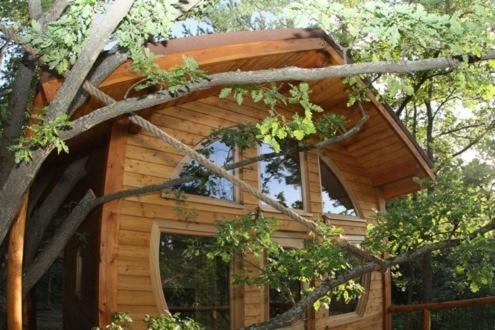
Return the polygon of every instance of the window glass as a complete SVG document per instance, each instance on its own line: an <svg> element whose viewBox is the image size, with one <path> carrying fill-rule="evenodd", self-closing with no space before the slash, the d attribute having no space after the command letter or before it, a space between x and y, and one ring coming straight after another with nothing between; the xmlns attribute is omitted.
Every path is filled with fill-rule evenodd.
<svg viewBox="0 0 495 330"><path fill-rule="evenodd" d="M198 162L192 160L183 167L179 176L182 177L191 175L195 175L201 177L200 179L182 184L175 187L176 189L180 189L186 193L205 196L232 201L234 200L234 187L232 183L226 179L222 177L208 173ZM224 166L234 161L234 149L219 141L215 141L203 149L202 152L208 159L217 165Z"/></svg>
<svg viewBox="0 0 495 330"><path fill-rule="evenodd" d="M355 209L349 196L345 189L334 173L331 170L321 158L320 160L320 165L321 185L323 208L323 212L326 213L355 216L357 216Z"/></svg>
<svg viewBox="0 0 495 330"><path fill-rule="evenodd" d="M260 177L261 191L266 194L275 199L285 206L296 209L303 209L303 200L301 174L300 157L298 152L290 155L271 159L267 161L260 162ZM260 148L260 153L262 154L274 152L269 144L262 144Z"/></svg>
<svg viewBox="0 0 495 330"><path fill-rule="evenodd" d="M269 311L270 319L290 309L296 303L301 299L301 285L299 281L287 281L287 283L282 283L283 288L279 291L270 287L269 292Z"/></svg>
<svg viewBox="0 0 495 330"><path fill-rule="evenodd" d="M329 306L329 316L333 316L352 312L356 311L360 298L358 297L353 299L352 299L346 303L343 299L338 300L333 298ZM364 277L368 275L366 274L365 274L358 278L355 278L354 281L355 281L362 284L360 285L364 285Z"/></svg>
<svg viewBox="0 0 495 330"><path fill-rule="evenodd" d="M213 261L207 259L205 255L192 256L184 252L192 244L200 248L201 244L209 243L213 238L189 236L176 234L161 233L160 240L159 262L162 285L165 297L169 310L172 314L177 313L192 318L209 330L221 330L230 328L229 297L229 265L219 258Z"/></svg>

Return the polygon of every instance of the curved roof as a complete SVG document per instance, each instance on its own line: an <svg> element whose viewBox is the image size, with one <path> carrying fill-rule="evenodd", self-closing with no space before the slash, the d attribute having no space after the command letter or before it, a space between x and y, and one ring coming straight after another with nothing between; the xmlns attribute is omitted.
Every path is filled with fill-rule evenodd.
<svg viewBox="0 0 495 330"><path fill-rule="evenodd" d="M306 29L283 29L272 30L226 33L176 39L160 44L147 45L151 50L159 55L156 61L161 68L170 68L182 63L182 56L186 55L195 59L206 72L213 73L239 70L246 71L293 66L314 68L344 63L340 49L327 34L320 30ZM384 198L391 198L420 189L413 177L434 177L430 160L388 106L377 101L370 91L371 102L365 105L369 120L359 132L340 145L355 157L366 171L374 186L383 192ZM310 82L313 91L312 96L314 102L319 104L327 111L341 113L347 117L349 127L360 117L357 109L346 107L347 97L346 86L337 77L323 80ZM140 78L139 74L129 70L130 63L126 62L114 71L99 87L117 99L121 99L128 88ZM42 89L47 102L51 101L62 82L46 74L43 79ZM219 89L215 88L210 90L194 93L173 103L183 103L218 93ZM98 106L97 100L90 100L77 111L77 116L90 112ZM147 108L144 113L154 111Z"/></svg>

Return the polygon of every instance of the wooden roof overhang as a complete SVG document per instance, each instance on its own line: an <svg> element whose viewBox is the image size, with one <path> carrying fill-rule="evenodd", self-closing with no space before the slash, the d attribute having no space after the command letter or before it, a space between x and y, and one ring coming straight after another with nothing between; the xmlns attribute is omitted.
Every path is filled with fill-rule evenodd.
<svg viewBox="0 0 495 330"><path fill-rule="evenodd" d="M279 30L253 31L229 33L175 39L163 44L149 45L150 49L158 55L156 62L163 68L169 68L182 64L184 55L194 58L208 74L238 70L245 71L294 66L308 68L314 68L343 63L343 58L337 45L322 30L304 29L283 29ZM364 105L370 118L358 133L339 144L353 155L364 169L375 187L383 192L384 197L388 199L418 190L420 186L415 182L414 177L434 177L430 161L393 112L384 104L377 101L370 91L371 102ZM325 110L344 114L348 119L349 126L359 119L359 112L354 108L346 108L347 96L346 89L340 78L331 78L311 82L313 101L321 105ZM127 62L118 67L99 87L116 99L121 99L128 88L142 77L129 69L131 63ZM51 102L62 82L46 73L42 80L42 92L46 102ZM174 104L187 102L217 94L220 88L194 93L175 102ZM76 112L75 116L81 116L100 106L97 100L91 99ZM94 130L93 137L108 128L105 124ZM154 109L142 110L148 113Z"/></svg>

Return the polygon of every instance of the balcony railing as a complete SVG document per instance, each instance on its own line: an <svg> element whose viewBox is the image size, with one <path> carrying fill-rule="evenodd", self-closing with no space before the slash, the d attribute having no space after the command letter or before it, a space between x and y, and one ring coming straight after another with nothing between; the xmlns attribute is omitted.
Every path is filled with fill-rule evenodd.
<svg viewBox="0 0 495 330"><path fill-rule="evenodd" d="M391 329L398 330L415 330L419 329L428 330L458 329L469 330L495 330L495 296L487 297L434 303L405 305L394 305L390 306L388 311L391 315Z"/></svg>

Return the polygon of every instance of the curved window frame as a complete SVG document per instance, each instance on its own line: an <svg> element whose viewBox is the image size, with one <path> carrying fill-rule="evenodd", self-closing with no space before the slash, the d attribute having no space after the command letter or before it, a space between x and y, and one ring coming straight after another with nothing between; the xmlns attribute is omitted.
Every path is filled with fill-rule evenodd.
<svg viewBox="0 0 495 330"><path fill-rule="evenodd" d="M159 311L169 311L165 295L163 291L161 274L160 269L160 241L161 233L165 233L203 237L214 237L216 234L216 226L209 224L195 224L194 229L187 223L181 223L176 221L160 219L161 220L154 220L151 226L150 243L150 252L149 256L150 268L151 285L156 304ZM240 322L243 322L242 315L243 304L242 294L241 289L233 285L229 285L229 302L230 320L231 328L239 327ZM239 260L231 260L229 272L233 275L239 268Z"/></svg>
<svg viewBox="0 0 495 330"><path fill-rule="evenodd" d="M323 212L323 200L321 200L321 213L331 218L359 221L363 219L362 214L352 190L348 188L345 179L344 181L341 174L336 168L336 167L331 160L327 157L323 155L319 154L318 157L318 172L320 184L319 183L320 192L320 196L322 196L323 192L321 180L321 172L320 170L322 161L330 170L335 176L344 189L348 196L352 204L355 211L356 215L341 215L341 214L326 212L328 213Z"/></svg>
<svg viewBox="0 0 495 330"><path fill-rule="evenodd" d="M229 207L243 208L240 201L240 190L237 185L233 184L233 200L227 200L213 197L209 196L199 195L188 193L184 193L185 198L186 196L186 201L193 202L200 202ZM179 178L181 173L183 169L192 159L188 156L184 156L178 163L171 174L171 179L175 179ZM203 140L197 144L192 149L197 150L206 147L210 144L206 144L207 140ZM240 154L238 148L234 148L234 155L233 162L238 162L240 159ZM233 176L239 177L239 168L233 170ZM170 198L170 194L162 193L162 198ZM216 140L210 143L211 144L219 140Z"/></svg>
<svg viewBox="0 0 495 330"><path fill-rule="evenodd" d="M300 214L305 215L310 215L311 213L309 210L308 192L307 185L307 175L306 171L307 167L305 157L305 152L299 152L299 164L301 175L301 196L303 205L303 209L299 209L289 208L292 210ZM264 210L268 212L273 212L277 213L281 212L266 204L259 200L259 206ZM258 187L261 192L261 188L262 190L261 184L262 184L260 176L261 170L261 162L258 162L258 168L257 166L258 176ZM261 155L261 146L258 146L256 150L256 155Z"/></svg>

